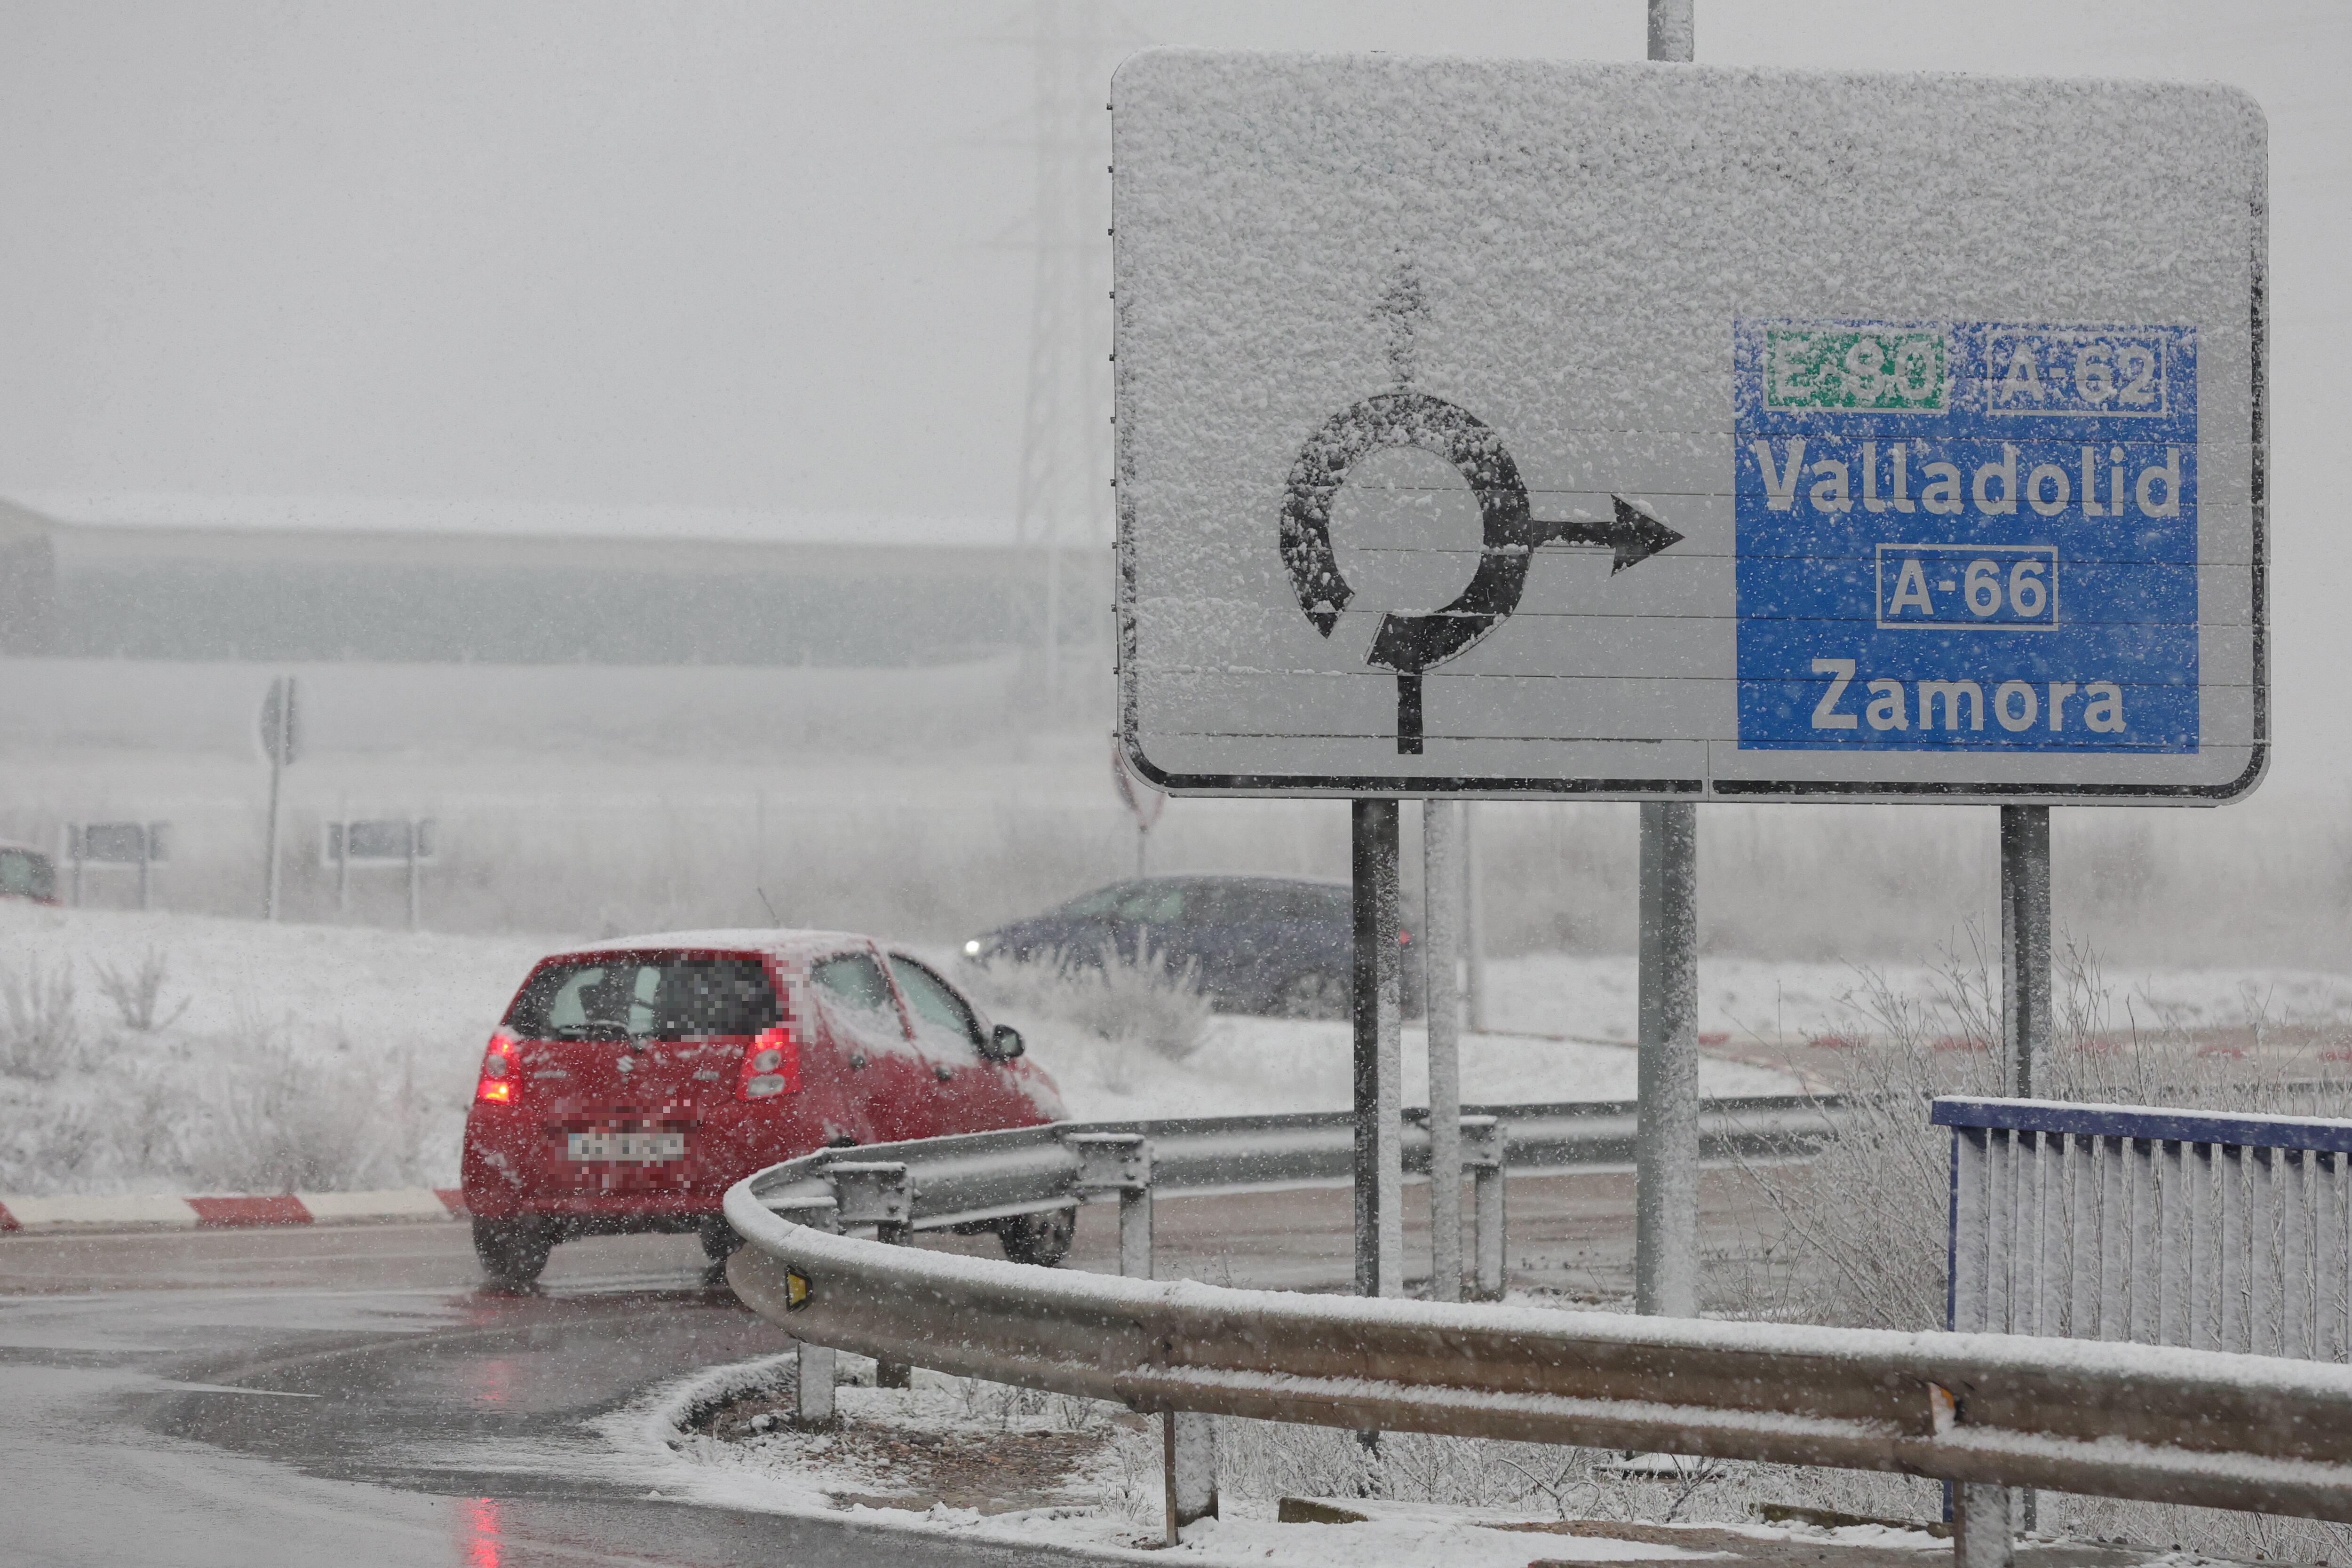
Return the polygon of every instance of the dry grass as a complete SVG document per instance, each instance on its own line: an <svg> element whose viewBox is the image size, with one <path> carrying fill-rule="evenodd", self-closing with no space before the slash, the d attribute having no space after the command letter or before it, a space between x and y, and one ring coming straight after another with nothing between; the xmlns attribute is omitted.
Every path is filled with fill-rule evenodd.
<svg viewBox="0 0 2352 1568"><path fill-rule="evenodd" d="M49 967L28 956L15 966L0 967L0 1075L40 1082L52 1081L77 1064L83 1041L76 1012L77 988L71 959Z"/></svg>
<svg viewBox="0 0 2352 1568"><path fill-rule="evenodd" d="M123 1027L141 1033L150 1033L174 1023L184 1013L194 998L184 996L177 1008L166 1014L162 1011L163 989L169 980L170 966L168 956L159 948L148 947L136 967L118 967L97 959L91 962L100 993L114 1005Z"/></svg>
<svg viewBox="0 0 2352 1568"><path fill-rule="evenodd" d="M0 969L0 1189L31 1196L150 1189L251 1193L425 1185L463 1112L463 1082L454 1079L431 1092L419 1085L415 1040L385 1040L362 1049L338 1030L304 1030L289 1017L270 1017L250 996L237 1000L226 1030L197 1031L174 1027L187 1002L156 1016L169 961L154 952L126 977L129 1000L112 997L123 1027L89 1038L76 1014L71 965Z"/></svg>
<svg viewBox="0 0 2352 1568"><path fill-rule="evenodd" d="M1937 995L1924 1000L1899 994L1873 970L1862 970L1849 999L1851 1048L1835 1057L1838 1138L1805 1166L1754 1165L1746 1173L1784 1228L1766 1266L1751 1268L1740 1293L1743 1316L1911 1331L1945 1325L1950 1133L1928 1124L1928 1102L1938 1093L2000 1093L1998 995L1998 977L1988 945L1973 932L1962 947L1943 954ZM2223 1029L2192 1028L2140 998L2116 996L2087 945L2064 941L2055 968L2056 1038L2048 1060L2037 1063L2034 1093L2042 1098L2338 1116L2352 1111L2352 1082L2323 1079L2315 1056L2324 1033L2273 1016L2266 996L2242 997L2242 1018ZM2040 1500L2040 1523L2066 1532L2243 1560L2341 1561L2352 1551L2352 1527L2267 1516L2047 1494ZM1771 1482L1790 1500L1870 1514L1919 1491L1922 1482L1790 1469ZM1738 1467L1759 1477L1779 1468Z"/></svg>
<svg viewBox="0 0 2352 1568"><path fill-rule="evenodd" d="M1203 1044L1213 1008L1191 967L1173 968L1147 948L1133 958L1108 949L1083 961L1059 952L1024 962L1006 959L967 967L973 987L989 1005L1070 1025L1115 1048L1144 1050L1170 1061L1182 1061Z"/></svg>

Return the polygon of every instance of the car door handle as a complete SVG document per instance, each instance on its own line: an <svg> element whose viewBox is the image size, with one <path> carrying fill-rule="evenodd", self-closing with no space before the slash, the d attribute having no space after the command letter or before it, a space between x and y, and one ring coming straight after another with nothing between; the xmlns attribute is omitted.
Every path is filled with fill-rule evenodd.
<svg viewBox="0 0 2352 1568"><path fill-rule="evenodd" d="M848 1058L848 1065L854 1070L862 1070L866 1064L867 1058L863 1053L851 1053Z"/></svg>
<svg viewBox="0 0 2352 1568"><path fill-rule="evenodd" d="M941 1082L946 1082L953 1079L954 1071L950 1067L943 1064L935 1064L934 1070L937 1079Z"/></svg>

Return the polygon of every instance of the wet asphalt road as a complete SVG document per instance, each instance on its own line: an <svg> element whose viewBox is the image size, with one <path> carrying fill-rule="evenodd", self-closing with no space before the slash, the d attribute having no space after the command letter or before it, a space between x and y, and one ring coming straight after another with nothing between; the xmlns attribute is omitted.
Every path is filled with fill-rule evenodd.
<svg viewBox="0 0 2352 1568"><path fill-rule="evenodd" d="M784 1351L792 1342L709 1279L692 1238L608 1238L565 1244L534 1295L482 1290L462 1225L425 1225L0 1240L0 1564L446 1565L495 1568L565 1564L971 1564L1051 1560L1054 1553L874 1531L853 1521L789 1517L647 1495L661 1483L659 1454L628 1449L635 1427L614 1412L694 1370ZM1342 1287L1348 1275L1345 1192L1297 1192L1162 1203L1159 1272L1239 1284L1312 1289ZM1591 1176L1511 1184L1514 1281L1610 1296L1630 1287L1631 1178ZM1728 1242L1746 1213L1731 1177L1710 1178L1706 1189L1713 1238ZM1111 1267L1116 1236L1108 1209L1087 1211L1075 1265ZM987 1238L946 1244L993 1253Z"/></svg>

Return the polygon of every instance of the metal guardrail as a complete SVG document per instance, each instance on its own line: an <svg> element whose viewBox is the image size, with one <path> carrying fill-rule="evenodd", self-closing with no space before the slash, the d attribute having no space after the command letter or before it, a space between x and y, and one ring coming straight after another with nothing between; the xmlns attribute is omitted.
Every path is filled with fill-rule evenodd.
<svg viewBox="0 0 2352 1568"><path fill-rule="evenodd" d="M1153 1197L1345 1185L1352 1179L1355 1142L1353 1113L1337 1113L1055 1124L821 1152L772 1167L738 1186L771 1227L777 1217L827 1231L856 1229L892 1243L922 1230L981 1226L1107 1199L1118 1203L1121 1275L1151 1277ZM1625 1166L1633 1157L1639 1109L1626 1102L1469 1106L1460 1119L1459 1155L1474 1183L1471 1248L1475 1295L1498 1299L1505 1286L1506 1173ZM1824 1102L1801 1096L1710 1102L1699 1119L1701 1158L1766 1158L1809 1152L1831 1133ZM1208 1421L1171 1408L1168 1424L1170 1529L1215 1511L1213 1436ZM834 1341L803 1335L796 1406L803 1421L827 1422L835 1416ZM1426 1112L1406 1112L1402 1159L1409 1174L1428 1173L1431 1142ZM877 1384L905 1387L913 1356L898 1353L877 1359ZM748 1239L766 1232L737 1225Z"/></svg>
<svg viewBox="0 0 2352 1568"><path fill-rule="evenodd" d="M2011 1336L1834 1329L1265 1291L1056 1270L873 1243L782 1220L743 1183L729 1193L727 1215L751 1243L729 1265L733 1287L751 1305L801 1335L888 1361L916 1360L944 1372L1125 1403L1143 1411L1186 1410L1362 1429L1389 1428L1912 1473L1954 1479L2352 1520L2352 1368L2130 1344L2063 1344Z"/></svg>
<svg viewBox="0 0 2352 1568"><path fill-rule="evenodd" d="M871 1225L877 1237L1061 1206L1100 1190L1142 1210L1163 1171L1195 1191L1332 1181L1344 1170L1321 1146L1347 1131L1345 1116L1067 1126L842 1151L778 1166L730 1189L726 1215L749 1243L728 1266L739 1295L803 1339L803 1407L812 1372L829 1388L833 1348L999 1382L1121 1402L1167 1418L1171 1526L1215 1509L1205 1420L1218 1415L1906 1472L1976 1486L2016 1486L2352 1521L2352 1367L2139 1344L2063 1343L1997 1334L1896 1333L1298 1294L1062 1271L887 1245L835 1231ZM1489 1134L1517 1169L1620 1163L1632 1145L1630 1107L1515 1107ZM1828 1130L1818 1104L1788 1099L1711 1105L1706 1126L1717 1153L1801 1149ZM1962 1563L2001 1560L2009 1541L1972 1540L1966 1511L1956 1545ZM1178 1155L1163 1166L1155 1134Z"/></svg>
<svg viewBox="0 0 2352 1568"><path fill-rule="evenodd" d="M828 1166L880 1160L907 1164L913 1188L904 1223L916 1232L1060 1208L1093 1195L1078 1184L1083 1160L1071 1141L1098 1134L1142 1137L1150 1146L1150 1190L1162 1197L1348 1183L1352 1175L1353 1117L1345 1111L1271 1115L1070 1123L820 1152L763 1170L750 1181L765 1208L780 1214L824 1211L835 1198ZM1637 1111L1633 1103L1563 1103L1523 1105L1465 1105L1465 1164L1522 1171L1587 1169L1633 1164ZM1709 1101L1701 1121L1703 1155L1763 1157L1807 1149L1830 1134L1824 1100L1805 1095ZM1425 1113L1407 1113L1403 1158L1407 1174L1426 1175L1430 1150ZM1484 1140L1499 1136L1503 1146L1497 1154Z"/></svg>

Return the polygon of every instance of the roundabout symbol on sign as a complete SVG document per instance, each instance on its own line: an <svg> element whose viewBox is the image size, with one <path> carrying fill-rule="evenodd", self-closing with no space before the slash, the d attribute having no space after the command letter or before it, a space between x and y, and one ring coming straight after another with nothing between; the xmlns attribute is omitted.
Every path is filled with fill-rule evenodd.
<svg viewBox="0 0 2352 1568"><path fill-rule="evenodd" d="M1328 421L1303 446L1288 477L1280 528L1280 549L1302 612L1328 638L1354 594L1339 568L1328 534L1331 504L1355 462L1378 450L1412 446L1433 453L1452 465L1470 486L1480 508L1484 541L1480 559L1468 583L1452 601L1433 612L1383 615L1366 658L1366 664L1398 675L1397 750L1402 756L1423 753L1423 672L1458 655L1483 639L1517 609L1534 549L1548 544L1611 549L1613 576L1683 538L1640 503L1614 495L1612 518L1538 520L1515 463L1494 431L1457 404L1422 392L1396 392L1367 397Z"/></svg>

